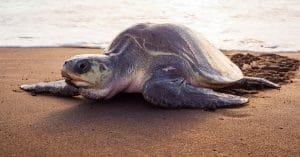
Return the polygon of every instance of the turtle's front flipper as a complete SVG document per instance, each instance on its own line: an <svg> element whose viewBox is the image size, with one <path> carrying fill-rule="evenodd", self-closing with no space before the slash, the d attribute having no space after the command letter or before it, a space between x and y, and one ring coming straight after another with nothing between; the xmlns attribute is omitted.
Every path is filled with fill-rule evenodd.
<svg viewBox="0 0 300 157"><path fill-rule="evenodd" d="M280 88L280 85L279 85L268 80L263 78L253 77L249 77L245 76L244 78L239 81L238 81L236 85L240 86L249 87L249 86L260 87L276 88Z"/></svg>
<svg viewBox="0 0 300 157"><path fill-rule="evenodd" d="M26 91L39 94L48 94L60 96L74 96L79 95L78 89L66 83L65 80L62 80L58 81L44 83L40 83L28 85L21 85L20 88Z"/></svg>
<svg viewBox="0 0 300 157"><path fill-rule="evenodd" d="M180 78L175 78L177 79L150 80L145 84L143 94L145 99L156 105L168 108L193 108L210 109L214 109L222 107L240 106L248 102L247 98L226 94L218 93L210 89L204 88L200 88L192 86L186 83L184 79Z"/></svg>

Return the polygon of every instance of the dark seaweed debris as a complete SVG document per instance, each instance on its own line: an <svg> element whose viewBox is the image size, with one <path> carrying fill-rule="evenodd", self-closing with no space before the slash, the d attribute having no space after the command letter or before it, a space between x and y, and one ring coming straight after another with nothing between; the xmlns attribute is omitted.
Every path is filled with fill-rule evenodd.
<svg viewBox="0 0 300 157"><path fill-rule="evenodd" d="M300 65L300 61L298 60L275 54L262 54L258 55L246 54L235 54L228 57L242 70L245 76L258 77L264 78L273 82L280 84L284 84L292 82L291 79L295 77L296 72ZM238 95L251 94L258 93L259 90L263 90L265 88L261 86L248 86L243 88L239 87L232 87L221 89L221 93L222 92Z"/></svg>
<svg viewBox="0 0 300 157"><path fill-rule="evenodd" d="M263 54L259 55L245 54L236 54L230 57L233 62L242 70L245 76L259 77L267 79L273 82L281 84L285 83L289 83L291 79L295 76L297 68L298 69L300 64L299 60L288 58L288 57L275 54Z"/></svg>

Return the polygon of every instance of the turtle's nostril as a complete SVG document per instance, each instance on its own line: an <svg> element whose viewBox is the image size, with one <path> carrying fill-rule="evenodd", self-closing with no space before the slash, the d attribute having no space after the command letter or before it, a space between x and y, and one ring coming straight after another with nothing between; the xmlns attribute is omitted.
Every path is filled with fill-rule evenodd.
<svg viewBox="0 0 300 157"><path fill-rule="evenodd" d="M72 60L67 60L65 61L63 66L67 66L70 67L74 65L74 61Z"/></svg>
<svg viewBox="0 0 300 157"><path fill-rule="evenodd" d="M67 65L69 61L65 61L63 66Z"/></svg>

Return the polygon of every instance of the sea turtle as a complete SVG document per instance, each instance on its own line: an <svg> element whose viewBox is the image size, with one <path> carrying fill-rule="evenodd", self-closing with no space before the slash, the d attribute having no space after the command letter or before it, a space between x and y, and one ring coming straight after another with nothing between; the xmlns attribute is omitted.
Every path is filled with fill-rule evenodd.
<svg viewBox="0 0 300 157"><path fill-rule="evenodd" d="M94 99L108 99L120 92L133 92L142 93L145 99L155 105L168 108L191 108L212 109L220 107L237 106L247 103L248 99L243 97L216 92L215 90L226 87L238 84L259 84L268 87L275 88L279 88L279 85L262 78L245 77L237 66L232 62L221 52L211 44L201 35L184 26L175 24L161 24L142 23L133 26L120 33L112 42L106 50L104 54L87 54L75 56L65 62L62 69L62 75L65 80L27 85L22 85L21 89L38 93L47 93L64 96L72 96L81 95L84 97Z"/></svg>

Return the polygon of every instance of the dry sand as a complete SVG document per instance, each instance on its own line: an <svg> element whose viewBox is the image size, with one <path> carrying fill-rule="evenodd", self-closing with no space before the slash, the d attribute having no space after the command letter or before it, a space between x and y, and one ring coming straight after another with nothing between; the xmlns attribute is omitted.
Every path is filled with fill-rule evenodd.
<svg viewBox="0 0 300 157"><path fill-rule="evenodd" d="M72 98L64 98L49 96L33 96L19 89L19 85L25 83L33 83L60 79L60 68L64 60L76 54L87 53L96 53L101 50L93 49L49 48L32 49L28 48L1 48L0 54L0 156L139 156L300 156L300 72L298 71L293 83L285 85L279 90L268 90L251 96L249 105L239 108L220 109L213 112L187 109L179 110L167 110L154 107L144 101L141 95L135 94L122 94L108 101L102 102L89 101L80 97ZM286 54L290 57L300 59L300 53Z"/></svg>

